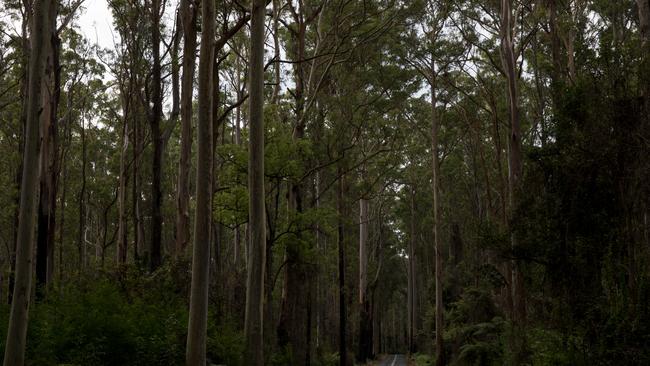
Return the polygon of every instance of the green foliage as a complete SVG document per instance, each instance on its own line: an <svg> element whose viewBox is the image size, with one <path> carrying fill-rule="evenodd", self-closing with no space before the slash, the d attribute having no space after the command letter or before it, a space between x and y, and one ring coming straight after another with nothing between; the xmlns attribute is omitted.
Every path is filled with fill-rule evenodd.
<svg viewBox="0 0 650 366"><path fill-rule="evenodd" d="M212 363L219 364L237 366L242 365L242 356L244 353L244 334L233 324L228 323L218 326L213 322L209 323L207 346L207 357Z"/></svg>
<svg viewBox="0 0 650 366"><path fill-rule="evenodd" d="M417 353L413 355L413 359L416 366L428 366L435 365L435 360L432 356L424 354Z"/></svg>
<svg viewBox="0 0 650 366"><path fill-rule="evenodd" d="M531 361L532 365L541 366L552 366L550 365L565 366L574 365L576 366L589 364L584 357L584 346L583 339L578 336L566 336L556 331L538 328L532 328L527 335L529 349L530 347Z"/></svg>
<svg viewBox="0 0 650 366"><path fill-rule="evenodd" d="M79 280L78 284L50 290L45 301L34 304L30 316L30 327L28 333L28 361L34 365L57 365L61 364L109 366L134 365L178 365L184 363L187 326L187 308L185 292L179 294L177 272L169 268L165 268L152 279L137 273L108 274L104 277ZM233 325L218 325L211 315L209 322L207 349L208 357L212 362L236 366L241 364L240 358L243 350L243 336ZM8 308L3 305L0 317L0 337L4 337ZM113 275L123 279L117 281Z"/></svg>
<svg viewBox="0 0 650 366"><path fill-rule="evenodd" d="M645 148L637 136L644 133L637 100L630 99L619 85L607 85L592 77L585 77L564 92L557 120L557 142L546 147L530 149L528 155L531 162L526 175L526 186L537 194L525 194L513 227L520 239L520 246L512 252L515 257L528 259L529 289L540 292L539 300L533 300L533 316L550 323L551 327L533 334L529 343L534 360L540 364L584 364L595 360L606 363L643 364L648 362L650 355L644 346L650 326L647 307L638 307L647 297L648 276L646 270L637 270L635 261L647 262L648 251L634 248L639 239L635 226L643 225L638 221L648 176L647 161L639 160L637 154Z"/></svg>
<svg viewBox="0 0 650 366"><path fill-rule="evenodd" d="M493 301L490 290L468 287L464 291L458 300L450 304L446 316L448 320L448 326L444 335L448 354L454 355L454 365L498 365L502 363L503 349L503 340L506 323L500 315ZM490 284L486 282L487 288L493 288Z"/></svg>
<svg viewBox="0 0 650 366"><path fill-rule="evenodd" d="M187 317L185 309L162 303L155 303L138 298L129 299L115 286L106 281L101 280L88 289L69 287L64 288L61 293L50 292L46 302L36 304L33 310L29 333L29 357L35 363L44 365L62 363L85 365L135 365L144 364L152 361L169 364L178 363L183 359L183 334Z"/></svg>

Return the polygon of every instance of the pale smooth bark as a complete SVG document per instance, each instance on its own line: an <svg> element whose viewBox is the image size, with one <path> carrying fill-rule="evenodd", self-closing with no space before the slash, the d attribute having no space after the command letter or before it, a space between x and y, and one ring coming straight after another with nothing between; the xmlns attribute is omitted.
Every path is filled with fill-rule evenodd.
<svg viewBox="0 0 650 366"><path fill-rule="evenodd" d="M368 297L368 247L369 225L369 201L365 198L359 199L359 294L358 303L360 315L359 316L360 321L359 328L359 347L357 357L357 361L363 363L372 355L372 312L370 300Z"/></svg>
<svg viewBox="0 0 650 366"><path fill-rule="evenodd" d="M127 254L127 248L128 232L126 216L127 207L126 206L126 188L127 180L126 161L128 154L128 117L128 109L124 107L124 116L121 137L122 143L120 157L120 167L118 193L118 232L117 255L117 263L121 265L126 264Z"/></svg>
<svg viewBox="0 0 650 366"><path fill-rule="evenodd" d="M264 34L265 0L254 0L252 4L250 54L250 64L249 68L250 76L249 128L250 132L249 147L248 183L249 187L249 222L251 233L248 255L245 321L245 328L246 346L244 359L246 365L257 366L264 366L263 347L263 316L264 282L266 258L266 235L264 173L264 120L263 116L264 96Z"/></svg>
<svg viewBox="0 0 650 366"><path fill-rule="evenodd" d="M407 344L409 353L412 354L417 351L417 341L416 337L417 331L417 321L418 317L417 308L417 284L416 277L417 277L415 248L416 244L416 231L415 222L416 218L415 209L415 192L414 188L411 188L410 197L410 212L411 216L410 231L410 238L408 246L408 260L407 267L408 271L407 296L407 304L408 308L407 313Z"/></svg>
<svg viewBox="0 0 650 366"><path fill-rule="evenodd" d="M203 18L201 39L199 67L198 108L198 145L196 199L191 290L188 332L186 354L186 364L189 366L206 365L206 349L210 255L211 208L213 165L213 77L214 43L216 23L215 3L211 1L202 1L202 14Z"/></svg>
<svg viewBox="0 0 650 366"><path fill-rule="evenodd" d="M501 53L504 71L507 79L507 88L510 122L510 132L508 140L509 155L508 153L509 175L508 183L509 193L509 217L511 221L518 202L518 196L523 168L522 163L521 126L519 113L517 76L513 37L513 22L511 4L511 0L501 0ZM512 267L513 319L516 323L523 323L526 317L523 276L517 262L513 261ZM517 246L517 236L511 232L511 244L513 248Z"/></svg>
<svg viewBox="0 0 650 366"><path fill-rule="evenodd" d="M20 366L24 364L24 360L32 279L32 256L39 176L40 150L39 130L42 96L41 84L44 77L46 60L47 55L46 51L50 26L49 12L55 1L49 0L36 0L33 4L33 18L31 38L32 51L29 64L28 102L20 202L19 221L16 254L16 267L15 282L4 357L4 366Z"/></svg>
<svg viewBox="0 0 650 366"><path fill-rule="evenodd" d="M87 218L86 205L87 164L87 159L86 126L85 114L84 112L80 122L82 155L81 182L81 187L78 198L79 216L79 225L77 242L78 250L79 267L82 271L85 270L87 263L87 247L85 238L86 232L86 222ZM84 111L85 109L85 103L84 105Z"/></svg>
<svg viewBox="0 0 650 366"><path fill-rule="evenodd" d="M368 254L367 250L368 230L368 217L369 203L367 199L363 198L359 200L359 268L359 302L361 305L365 301L367 286Z"/></svg>
<svg viewBox="0 0 650 366"><path fill-rule="evenodd" d="M440 180L439 143L439 123L436 108L437 98L435 64L433 61L431 67L431 74L432 76L430 84L431 94L431 141L432 175L433 207L433 231L435 258L435 315L436 335L435 339L436 361L436 365L445 366L446 362L443 339L444 333L444 315L443 292L443 256L442 256L439 230L440 224L440 189L439 184Z"/></svg>

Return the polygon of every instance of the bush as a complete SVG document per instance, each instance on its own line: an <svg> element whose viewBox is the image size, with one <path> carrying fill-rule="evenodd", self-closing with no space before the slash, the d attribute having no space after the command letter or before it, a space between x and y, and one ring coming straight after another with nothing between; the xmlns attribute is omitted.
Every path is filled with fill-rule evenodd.
<svg viewBox="0 0 650 366"><path fill-rule="evenodd" d="M417 353L418 354L413 355L413 358L416 366L428 366L435 365L435 361L433 357L425 354L421 354Z"/></svg>
<svg viewBox="0 0 650 366"><path fill-rule="evenodd" d="M127 273L119 280L103 275L96 278L73 281L74 284L48 293L45 300L38 302L31 307L27 346L28 365L39 366L57 365L100 366L176 365L184 364L188 313L188 306L185 291L179 291L174 278L174 272L164 269L151 277L138 275L132 277ZM210 315L208 327L207 355L211 362L237 366L242 364L240 358L243 351L243 335L231 326L218 326ZM0 308L0 351L4 351L9 307L5 305Z"/></svg>

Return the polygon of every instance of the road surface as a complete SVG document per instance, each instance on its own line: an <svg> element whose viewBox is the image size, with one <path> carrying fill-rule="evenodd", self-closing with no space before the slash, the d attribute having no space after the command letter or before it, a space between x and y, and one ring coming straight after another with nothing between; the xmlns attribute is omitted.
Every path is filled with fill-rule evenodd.
<svg viewBox="0 0 650 366"><path fill-rule="evenodd" d="M381 366L407 366L407 359L405 355L398 354L388 355L380 365Z"/></svg>

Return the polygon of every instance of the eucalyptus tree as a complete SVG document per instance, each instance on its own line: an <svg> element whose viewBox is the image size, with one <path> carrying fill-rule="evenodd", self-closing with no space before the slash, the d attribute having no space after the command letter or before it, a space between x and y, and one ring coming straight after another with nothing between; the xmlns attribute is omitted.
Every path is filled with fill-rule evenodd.
<svg viewBox="0 0 650 366"><path fill-rule="evenodd" d="M211 219L213 167L213 91L214 53L215 47L214 40L216 32L216 18L215 3L211 1L202 1L202 27L199 66L198 113L197 143L198 147L197 163L195 224L193 238L192 276L186 358L186 365L204 365L206 361L206 349L210 260L210 236L212 224Z"/></svg>
<svg viewBox="0 0 650 366"><path fill-rule="evenodd" d="M538 28L536 23L529 24L519 21L524 14L530 15L532 11L529 1L517 2L510 0L501 0L497 6L482 6L475 10L464 10L459 13L465 16L462 22L455 21L454 25L462 34L465 40L469 41L479 54L471 59L476 62L479 69L486 69L496 71L505 83L505 90L508 120L507 155L508 176L505 195L507 204L504 208L506 222L506 226L510 232L511 252L518 248L516 233L511 227L516 210L521 200L521 182L523 174L522 132L520 91L521 75L522 71L520 61L528 44L528 40L534 35ZM520 261L513 260L506 263L505 268L506 283L509 287L506 295L508 312L515 324L524 324L526 316L526 309L524 279ZM491 98L490 111L498 122L496 98ZM484 34L477 34L469 29L469 23L479 27ZM479 72L476 78L482 84L486 84L485 76ZM500 146L495 146L498 155L497 159L500 160L501 150ZM513 6L516 2L518 13L514 14ZM498 131L494 142L500 144ZM495 129L499 123L495 121Z"/></svg>
<svg viewBox="0 0 650 366"><path fill-rule="evenodd" d="M515 19L512 13L512 0L501 0L500 33L500 48L503 68L507 82L507 91L509 111L510 129L508 140L508 160L509 174L508 185L509 191L510 221L514 216L514 212L520 199L521 189L521 181L523 172L522 139L519 99L518 77L514 35ZM513 265L512 283L513 311L513 320L518 324L525 323L526 309L523 274L519 264L515 261ZM518 247L516 234L512 233L511 237L512 247Z"/></svg>
<svg viewBox="0 0 650 366"><path fill-rule="evenodd" d="M3 197L6 201L4 207L11 208L11 213L5 212L5 225L8 229L5 239L8 265L7 280L8 284L6 302L11 305L15 281L16 249L18 232L20 200L20 186L22 179L23 166L22 166L28 101L27 92L28 82L30 45L29 36L29 26L31 22L31 12L27 4L23 2L6 2L4 9L9 14L16 13L16 17L20 19L20 34L16 37L10 37L8 30L10 25L4 22L0 23L0 29L2 30L0 55L3 66L0 70L2 85L0 115L3 121L8 122L2 124L3 141L6 148L12 145L16 147L7 151L7 158L3 163L10 164L5 171L8 175L11 171L11 183L6 186L13 188L4 192L11 197Z"/></svg>
<svg viewBox="0 0 650 366"><path fill-rule="evenodd" d="M182 60L183 70L181 85L181 140L177 190L176 238L176 254L183 254L189 242L189 214L190 184L189 180L191 164L190 158L192 143L193 92L194 88L194 78L196 59L197 15L197 8L188 0L182 0L180 6L180 15L184 43Z"/></svg>
<svg viewBox="0 0 650 366"><path fill-rule="evenodd" d="M130 1L113 0L108 3L113 14L114 26L120 36L120 42L116 47L116 65L113 67L119 89L123 123L122 130L124 137L121 142L121 158L124 169L120 170L119 197L118 202L119 216L118 220L119 226L117 262L124 265L127 261L128 241L127 192L129 177L131 182L131 221L133 225L133 259L135 263L139 263L144 250L145 231L144 226L144 218L141 211L143 196L142 183L143 179L142 166L142 160L147 140L142 121L146 119L148 107L145 101L145 86L148 63L146 55L150 45L146 23L141 21L140 16L145 10L144 4L139 1Z"/></svg>
<svg viewBox="0 0 650 366"><path fill-rule="evenodd" d="M650 1L646 0L636 0L638 11L639 24L642 43L642 73L641 77L645 85L644 96L646 115L650 114L648 111L650 111L650 35ZM646 122L650 124L650 118L646 118Z"/></svg>
<svg viewBox="0 0 650 366"><path fill-rule="evenodd" d="M151 229L151 243L149 255L149 268L152 272L161 265L162 259L162 203L162 175L163 135L161 129L161 124L163 116L163 95L161 55L160 47L161 43L161 20L164 10L163 2L159 0L151 0L151 6L148 10L150 15L152 64L151 69L151 95L148 94L150 107L148 118L151 129L151 137L153 144L152 167L152 206Z"/></svg>
<svg viewBox="0 0 650 366"><path fill-rule="evenodd" d="M264 320L264 285L266 257L266 234L264 172L264 46L265 36L264 32L266 0L254 0L252 4L251 15L250 64L249 69L250 75L249 128L250 132L248 177L249 183L249 210L250 242L248 246L246 305L245 322L246 343L245 358L246 364L258 366L264 365L264 344L263 340Z"/></svg>
<svg viewBox="0 0 650 366"><path fill-rule="evenodd" d="M49 40L46 51L47 63L43 89L48 91L44 93L43 111L41 115L43 134L40 156L41 164L38 217L37 221L38 225L36 248L36 275L37 295L41 294L47 284L51 283L52 279L54 259L54 237L56 222L56 204L59 169L58 110L61 91L60 41L57 25L57 18L59 5L57 1L49 10Z"/></svg>
<svg viewBox="0 0 650 366"><path fill-rule="evenodd" d="M452 3L444 0L429 0L423 3L422 16L414 22L414 26L411 30L410 38L422 38L426 40L421 47L417 47L404 51L404 59L425 81L429 89L431 173L433 223L432 221L433 245L435 264L435 322L436 326L435 339L436 363L442 365L446 364L446 359L443 342L444 330L443 275L444 268L440 228L442 224L441 210L440 167L440 140L439 136L440 124L438 97L441 76L450 72L454 64L466 51L453 37L448 26L448 18L452 10ZM415 342L412 338L415 331L411 325L409 342Z"/></svg>
<svg viewBox="0 0 650 366"><path fill-rule="evenodd" d="M42 84L44 78L47 56L46 50L49 42L47 35L51 25L50 11L54 5L54 1L48 0L34 1L33 8L33 17L30 41L32 48L29 63L29 75L28 98L21 189L19 224L17 240L15 285L7 335L4 358L4 366L24 365L25 361L25 351L32 279L32 253L37 200L38 183L40 174L39 165L40 142L39 137L40 115L43 91Z"/></svg>
<svg viewBox="0 0 650 366"><path fill-rule="evenodd" d="M293 363L310 364L311 350L311 338L312 326L309 314L312 305L311 282L313 270L305 259L305 255L302 228L297 228L294 240L286 246L286 265L282 306L278 329L278 343L281 348L291 347ZM308 31L318 32L318 25L317 21L327 1L320 1L298 2L297 6L290 0L287 5L292 23L286 25L290 38L289 54L293 68L293 80L296 85L293 89L295 122L293 124L292 138L299 146L304 138L308 119L308 99L313 100L314 95L309 86L307 37ZM293 221L299 223L305 210L305 194L302 179L291 182L291 187L288 193L290 212ZM319 53L318 46L314 44L314 53ZM282 17L278 13L275 18ZM298 162L302 165L306 162ZM303 329L307 331L307 337Z"/></svg>

